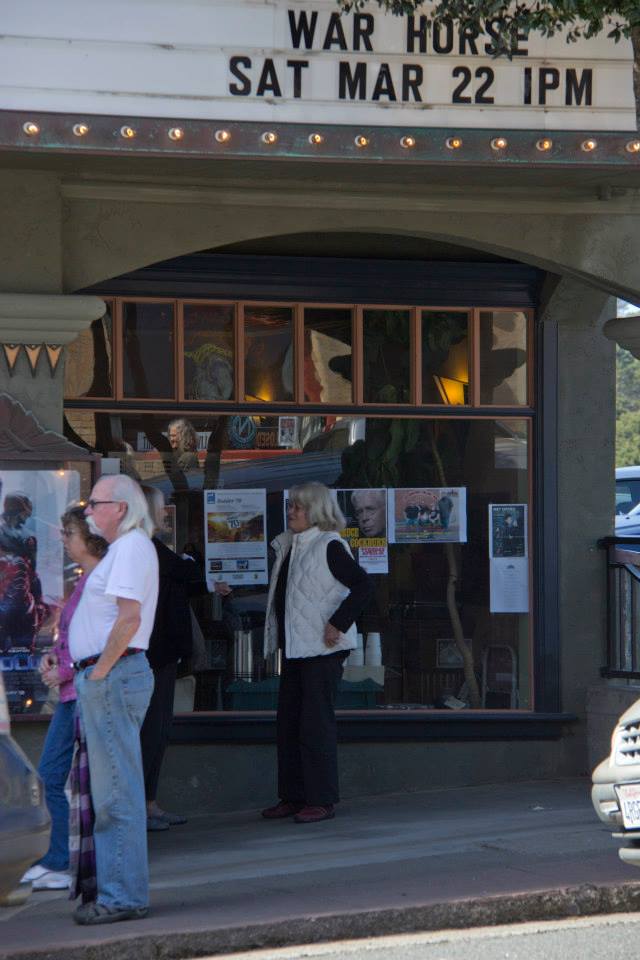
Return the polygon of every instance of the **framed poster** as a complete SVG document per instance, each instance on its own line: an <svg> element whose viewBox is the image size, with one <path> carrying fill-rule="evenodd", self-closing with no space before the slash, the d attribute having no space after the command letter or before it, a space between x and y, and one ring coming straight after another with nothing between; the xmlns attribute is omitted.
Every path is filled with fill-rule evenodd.
<svg viewBox="0 0 640 960"><path fill-rule="evenodd" d="M207 584L212 591L216 582L225 582L235 585L268 584L266 528L266 493L265 489L233 490L203 490L204 501L205 545L205 567Z"/></svg>

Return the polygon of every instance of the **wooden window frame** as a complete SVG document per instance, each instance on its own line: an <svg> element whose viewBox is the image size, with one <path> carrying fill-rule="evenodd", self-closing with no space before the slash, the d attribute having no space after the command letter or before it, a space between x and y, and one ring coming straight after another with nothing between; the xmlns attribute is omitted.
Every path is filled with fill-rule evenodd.
<svg viewBox="0 0 640 960"><path fill-rule="evenodd" d="M234 393L228 400L215 400L215 406L222 409L252 403L245 395L245 352L246 346L245 315L247 308L268 307L290 309L292 318L293 370L293 399L263 402L268 406L285 408L320 406L348 410L354 407L388 407L391 411L433 409L435 405L424 403L422 396L422 316L424 312L465 313L468 318L469 403L455 405L457 410L471 411L492 410L512 411L515 415L534 408L535 400L535 311L530 307L489 306L477 307L428 304L420 305L272 300L242 300L197 297L189 298L116 296L105 300L110 304L112 320L112 363L113 393L112 397L64 398L68 402L92 405L93 401L142 402L189 408L202 402L185 398L184 357L184 306L229 306L233 307ZM124 397L124 305L129 304L169 304L173 307L174 364L173 368L175 391L172 397ZM352 327L351 351L352 381L351 401L343 404L305 400L304 394L304 342L306 309L350 310ZM523 405L480 404L480 313L523 313L526 325L527 398ZM382 405L364 399L364 310L407 312L409 316L409 371L410 393L408 402ZM436 405L443 412L429 414L446 416L448 404Z"/></svg>

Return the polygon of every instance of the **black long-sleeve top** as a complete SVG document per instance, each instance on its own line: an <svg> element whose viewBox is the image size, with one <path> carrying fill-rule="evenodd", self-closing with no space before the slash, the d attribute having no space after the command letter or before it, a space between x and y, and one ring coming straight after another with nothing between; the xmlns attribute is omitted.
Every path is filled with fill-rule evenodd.
<svg viewBox="0 0 640 960"><path fill-rule="evenodd" d="M152 668L158 669L190 655L192 648L192 631L191 614L188 602L189 597L206 594L208 590L201 567L191 560L184 560L164 544L157 537L153 537L152 541L156 549L159 565L159 593L153 629L150 638L147 656Z"/></svg>
<svg viewBox="0 0 640 960"><path fill-rule="evenodd" d="M339 541L333 540L327 544L327 562L331 575L351 591L339 606L328 621L342 633L346 632L363 610L372 596L373 586L370 576L355 560ZM285 645L285 601L290 559L290 551L283 562L279 572L274 594L274 606L278 627L279 646L284 649Z"/></svg>

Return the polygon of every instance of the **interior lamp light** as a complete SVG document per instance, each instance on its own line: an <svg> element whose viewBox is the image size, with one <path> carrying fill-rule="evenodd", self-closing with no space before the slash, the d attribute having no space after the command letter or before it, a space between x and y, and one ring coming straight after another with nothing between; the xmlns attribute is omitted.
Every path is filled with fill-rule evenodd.
<svg viewBox="0 0 640 960"><path fill-rule="evenodd" d="M434 375L434 380L443 403L447 405L465 405L465 387L468 384L464 381L451 378Z"/></svg>

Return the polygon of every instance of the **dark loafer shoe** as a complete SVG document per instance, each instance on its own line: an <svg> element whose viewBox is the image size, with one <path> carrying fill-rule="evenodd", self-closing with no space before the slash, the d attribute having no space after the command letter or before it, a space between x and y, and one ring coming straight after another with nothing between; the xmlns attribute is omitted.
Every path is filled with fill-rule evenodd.
<svg viewBox="0 0 640 960"><path fill-rule="evenodd" d="M304 804L286 801L280 801L275 805L261 811L262 818L271 819L279 819L292 816L300 811L304 808Z"/></svg>
<svg viewBox="0 0 640 960"><path fill-rule="evenodd" d="M97 902L93 901L78 906L73 914L74 921L80 925L94 925L112 923L129 920L142 919L148 915L148 907L132 908L110 908Z"/></svg>
<svg viewBox="0 0 640 960"><path fill-rule="evenodd" d="M311 823L334 818L335 814L333 805L318 806L305 806L295 815L294 820L298 823Z"/></svg>

